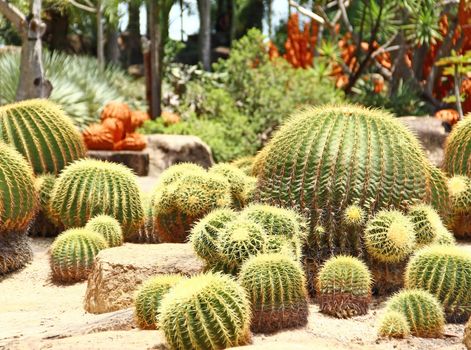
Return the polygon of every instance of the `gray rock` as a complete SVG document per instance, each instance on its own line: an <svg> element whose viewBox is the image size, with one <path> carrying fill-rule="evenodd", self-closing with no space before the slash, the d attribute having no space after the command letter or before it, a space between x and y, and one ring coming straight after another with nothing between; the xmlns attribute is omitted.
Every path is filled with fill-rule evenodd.
<svg viewBox="0 0 471 350"><path fill-rule="evenodd" d="M88 157L95 159L103 160L118 163L125 165L130 168L139 176L147 176L149 172L149 154L146 150L140 151L117 151L95 150L88 150Z"/></svg>

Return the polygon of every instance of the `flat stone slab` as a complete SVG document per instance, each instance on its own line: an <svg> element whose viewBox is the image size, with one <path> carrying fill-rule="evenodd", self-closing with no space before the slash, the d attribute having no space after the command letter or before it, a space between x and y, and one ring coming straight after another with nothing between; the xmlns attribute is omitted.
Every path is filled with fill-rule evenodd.
<svg viewBox="0 0 471 350"><path fill-rule="evenodd" d="M149 168L150 158L148 150L138 151L117 151L95 150L88 150L88 157L101 160L109 161L122 164L130 168L139 176L147 176L149 173Z"/></svg>
<svg viewBox="0 0 471 350"><path fill-rule="evenodd" d="M122 246L103 250L96 257L92 271L88 279L87 288L84 303L85 310L92 313L104 313L118 310L132 306L135 293L141 283L152 276L160 274L179 273L186 275L193 275L203 271L203 262L197 258L190 244L135 244L127 243Z"/></svg>

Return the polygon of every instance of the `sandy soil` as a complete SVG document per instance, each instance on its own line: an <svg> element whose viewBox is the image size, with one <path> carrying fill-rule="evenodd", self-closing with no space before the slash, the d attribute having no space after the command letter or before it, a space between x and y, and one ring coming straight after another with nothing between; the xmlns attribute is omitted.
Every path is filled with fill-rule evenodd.
<svg viewBox="0 0 471 350"><path fill-rule="evenodd" d="M31 241L34 252L33 262L24 269L0 280L0 349L165 349L163 336L160 331L116 330L59 339L43 339L50 333L71 325L80 325L102 316L89 314L84 311L82 305L86 282L63 286L53 284L50 280L47 250L52 240L36 238ZM382 314L384 303L376 300L371 310L367 315L347 320L341 320L329 317L319 313L316 305L311 305L309 323L305 328L281 332L274 335L258 335L254 337L254 344L271 350L293 348L295 343L299 348L322 349L391 349L450 350L464 349L461 340L463 332L463 325L447 325L446 330L447 336L443 339L422 339L413 337L400 341L379 340L376 335L375 326L378 315Z"/></svg>

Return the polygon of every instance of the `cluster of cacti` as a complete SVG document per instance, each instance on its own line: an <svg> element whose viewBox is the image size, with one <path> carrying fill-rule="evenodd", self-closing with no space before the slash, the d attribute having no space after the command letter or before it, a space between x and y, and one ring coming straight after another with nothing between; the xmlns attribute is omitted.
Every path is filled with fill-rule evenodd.
<svg viewBox="0 0 471 350"><path fill-rule="evenodd" d="M386 312L395 311L404 315L410 328L411 334L420 337L433 338L443 336L445 319L442 305L433 295L426 291L415 289L401 291L390 298L386 307Z"/></svg>
<svg viewBox="0 0 471 350"><path fill-rule="evenodd" d="M452 212L452 216L451 225L454 233L459 237L467 237L471 236L471 178L466 176L459 175L451 178L448 182L448 186L451 200Z"/></svg>
<svg viewBox="0 0 471 350"><path fill-rule="evenodd" d="M410 334L410 328L407 320L403 313L396 311L392 310L385 313L379 322L378 329L378 334L380 337L393 338L407 338Z"/></svg>
<svg viewBox="0 0 471 350"><path fill-rule="evenodd" d="M82 228L70 229L60 234L54 241L50 249L50 264L53 280L61 282L74 282L86 279L91 271L94 259L98 252L108 247L108 244L103 236L95 232Z"/></svg>
<svg viewBox="0 0 471 350"><path fill-rule="evenodd" d="M284 124L256 158L252 169L258 178L256 198L263 202L296 209L307 217L310 229L306 253L307 259L319 264L330 256L342 253L357 256L364 254L361 229L348 227L357 220L361 222L382 209L391 208L404 210L416 201L428 203L439 210L447 211L448 201L443 174L429 163L416 138L401 123L384 111L367 109L359 106L345 105L341 106L325 106L308 109L295 115ZM354 221L345 220L349 215Z"/></svg>
<svg viewBox="0 0 471 350"><path fill-rule="evenodd" d="M33 179L33 172L31 168L24 158L16 150L0 141L0 275L14 271L24 266L32 257L32 253L25 237L28 226L35 213L37 202Z"/></svg>
<svg viewBox="0 0 471 350"><path fill-rule="evenodd" d="M103 236L107 242L108 246L111 247L121 246L123 243L123 235L121 226L117 220L107 215L98 215L93 218L86 224L85 229L95 232Z"/></svg>
<svg viewBox="0 0 471 350"><path fill-rule="evenodd" d="M407 215L414 227L416 246L422 246L434 243L447 236L449 233L442 221L439 215L431 206L424 204L418 204L411 207Z"/></svg>
<svg viewBox="0 0 471 350"><path fill-rule="evenodd" d="M45 174L36 178L34 183L37 194L38 192L39 202L39 209L28 232L32 236L53 237L58 235L62 230L61 226L54 223L51 214L49 205L53 187L57 178L52 174Z"/></svg>
<svg viewBox="0 0 471 350"><path fill-rule="evenodd" d="M471 311L471 254L465 250L456 246L443 246L435 245L423 248L414 254L408 263L405 276L405 284L406 288L416 288L426 290L437 297L444 307L447 319L454 322L468 321Z"/></svg>
<svg viewBox="0 0 471 350"><path fill-rule="evenodd" d="M48 100L34 99L11 104L0 107L0 139L13 146L28 160L36 174L43 174L47 173L58 174L65 166L74 161L85 156L86 149L80 134L71 121L64 113L59 106Z"/></svg>
<svg viewBox="0 0 471 350"><path fill-rule="evenodd" d="M366 265L356 257L338 255L327 260L321 268L317 278L317 286L319 306L321 312L341 318L346 318L367 313L371 297L371 291L372 279L371 274Z"/></svg>
<svg viewBox="0 0 471 350"><path fill-rule="evenodd" d="M228 182L223 176L216 174L210 174L200 167L195 165L184 164L171 167L164 172L156 187L152 198L154 219L157 232L160 242L185 242L193 224L203 217L212 210L216 208L231 206L231 197L230 186Z"/></svg>
<svg viewBox="0 0 471 350"><path fill-rule="evenodd" d="M261 254L251 258L243 264L239 276L239 282L246 291L251 302L253 315L251 324L251 328L254 332L265 333L271 333L286 328L300 327L306 325L309 312L308 307L308 298L304 273L300 265L287 256L282 254Z"/></svg>
<svg viewBox="0 0 471 350"><path fill-rule="evenodd" d="M64 169L55 183L50 200L50 209L55 222L60 223L66 228L83 227L91 218L101 214L112 216L121 224L125 241L131 241L143 222L144 216L140 193L135 176L130 169L120 164L88 159L75 161Z"/></svg>
<svg viewBox="0 0 471 350"><path fill-rule="evenodd" d="M216 350L245 345L250 342L250 324L251 314L249 302L245 290L230 277L222 274L207 273L183 280L179 283L162 299L157 322L162 330L171 349L183 350L190 349L201 349Z"/></svg>
<svg viewBox="0 0 471 350"><path fill-rule="evenodd" d="M158 275L151 278L144 282L137 292L134 303L135 309L135 318L138 325L141 329L154 329L158 328L157 319L159 314L158 310L162 300L169 290L184 278L182 275L176 274L172 274L168 275Z"/></svg>
<svg viewBox="0 0 471 350"><path fill-rule="evenodd" d="M229 164L220 163L220 164L215 165L209 169L209 174L217 174L223 176L228 181L230 189L232 200L232 206L236 209L240 209L247 205L252 198L253 192L255 188L255 179L248 176L240 169L233 165Z"/></svg>

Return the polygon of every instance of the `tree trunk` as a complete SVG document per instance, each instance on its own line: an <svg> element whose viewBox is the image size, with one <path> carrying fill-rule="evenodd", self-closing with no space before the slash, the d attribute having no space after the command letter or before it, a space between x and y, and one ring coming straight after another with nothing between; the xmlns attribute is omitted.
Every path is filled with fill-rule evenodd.
<svg viewBox="0 0 471 350"><path fill-rule="evenodd" d="M126 44L127 48L127 65L139 64L143 62L141 47L140 20L140 5L138 1L130 1L128 6L129 20L127 30L129 34L127 38Z"/></svg>
<svg viewBox="0 0 471 350"><path fill-rule="evenodd" d="M211 0L198 0L198 4L200 23L199 42L200 40L200 57L203 65L203 69L207 71L211 69Z"/></svg>
<svg viewBox="0 0 471 350"><path fill-rule="evenodd" d="M21 33L22 37L21 59L20 66L19 84L17 90L16 98L18 101L33 98L45 98L49 97L52 90L52 86L50 82L45 79L42 61L42 42L41 38L45 31L45 25L41 20L41 0L32 0L30 4L30 15L22 25Z"/></svg>
<svg viewBox="0 0 471 350"><path fill-rule="evenodd" d="M119 65L120 61L120 52L118 44L118 40L119 36L118 30L115 26L110 24L107 29L107 41L106 45L107 49L107 61L115 65Z"/></svg>
<svg viewBox="0 0 471 350"><path fill-rule="evenodd" d="M96 9L97 33L97 57L98 63L100 67L104 67L105 62L104 47L104 36L103 13L103 9L102 5L100 1L97 1Z"/></svg>
<svg viewBox="0 0 471 350"><path fill-rule="evenodd" d="M152 119L155 119L161 115L162 82L162 68L163 54L162 45L163 47L162 32L161 13L162 9L160 4L157 4L155 0L150 0L150 11L149 15L151 43L150 47L151 69L151 95L150 114Z"/></svg>

